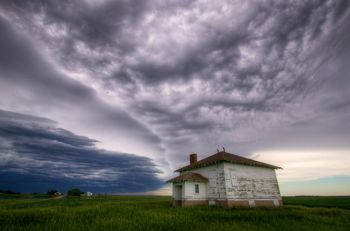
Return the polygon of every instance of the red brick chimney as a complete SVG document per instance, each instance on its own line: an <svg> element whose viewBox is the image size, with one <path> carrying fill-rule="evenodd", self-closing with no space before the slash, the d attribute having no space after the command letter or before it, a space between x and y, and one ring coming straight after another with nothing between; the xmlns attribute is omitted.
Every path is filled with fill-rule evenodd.
<svg viewBox="0 0 350 231"><path fill-rule="evenodd" d="M190 156L190 165L195 164L197 161L197 154L195 153L191 154L190 154L189 158Z"/></svg>

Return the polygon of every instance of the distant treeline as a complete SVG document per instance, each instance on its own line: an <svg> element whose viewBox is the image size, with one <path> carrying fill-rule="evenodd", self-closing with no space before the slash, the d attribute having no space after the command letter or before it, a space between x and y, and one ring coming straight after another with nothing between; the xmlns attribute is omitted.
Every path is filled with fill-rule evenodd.
<svg viewBox="0 0 350 231"><path fill-rule="evenodd" d="M67 191L67 193L68 196L81 196L79 195L83 194L85 193L78 188L74 188ZM22 194L20 193L9 189L5 190L0 189L0 194ZM49 195L54 195L58 193L61 194L58 190L54 189L49 189L46 194ZM32 194L36 195L40 193L38 193L34 192L30 194Z"/></svg>
<svg viewBox="0 0 350 231"><path fill-rule="evenodd" d="M0 193L7 194L21 194L18 192L16 192L9 189L5 190L1 190L0 188Z"/></svg>

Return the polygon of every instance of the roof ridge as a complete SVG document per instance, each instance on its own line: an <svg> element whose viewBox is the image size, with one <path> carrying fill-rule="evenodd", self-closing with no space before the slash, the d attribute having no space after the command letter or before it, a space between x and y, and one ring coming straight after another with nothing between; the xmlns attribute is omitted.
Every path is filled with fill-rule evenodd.
<svg viewBox="0 0 350 231"><path fill-rule="evenodd" d="M194 168L196 168L203 167L207 165L211 165L221 161L225 161L238 164L246 165L250 165L269 168L278 169L283 169L280 167L276 166L244 157L236 154L229 153L225 151L221 151L202 159L197 162L193 164L187 165L183 167L176 170L174 171L176 172L180 172Z"/></svg>

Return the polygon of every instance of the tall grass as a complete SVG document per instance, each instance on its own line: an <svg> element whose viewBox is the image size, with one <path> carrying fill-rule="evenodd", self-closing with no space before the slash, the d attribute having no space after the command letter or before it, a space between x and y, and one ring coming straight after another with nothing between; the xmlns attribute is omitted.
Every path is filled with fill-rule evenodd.
<svg viewBox="0 0 350 231"><path fill-rule="evenodd" d="M281 208L233 209L228 209L213 207L173 208L169 197L150 197L106 196L91 199L79 198L67 198L56 200L0 200L0 230L170 230L253 230L349 230L350 224L350 210L335 208L315 208L289 205Z"/></svg>

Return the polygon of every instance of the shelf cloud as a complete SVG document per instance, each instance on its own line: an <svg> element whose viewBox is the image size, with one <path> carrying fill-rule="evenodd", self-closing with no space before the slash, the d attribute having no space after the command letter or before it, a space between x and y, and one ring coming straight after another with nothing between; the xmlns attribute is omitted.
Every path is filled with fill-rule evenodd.
<svg viewBox="0 0 350 231"><path fill-rule="evenodd" d="M2 155L0 157L0 188L9 188L23 192L33 192L44 191L51 188L55 188L59 190L66 190L73 187L78 187L85 190L114 193L148 191L156 189L165 184L156 176L160 172L151 159L131 154L107 151L95 148L95 143L98 141L83 136L79 136L67 130L58 127L54 121L39 117L32 116L0 110L0 146Z"/></svg>

